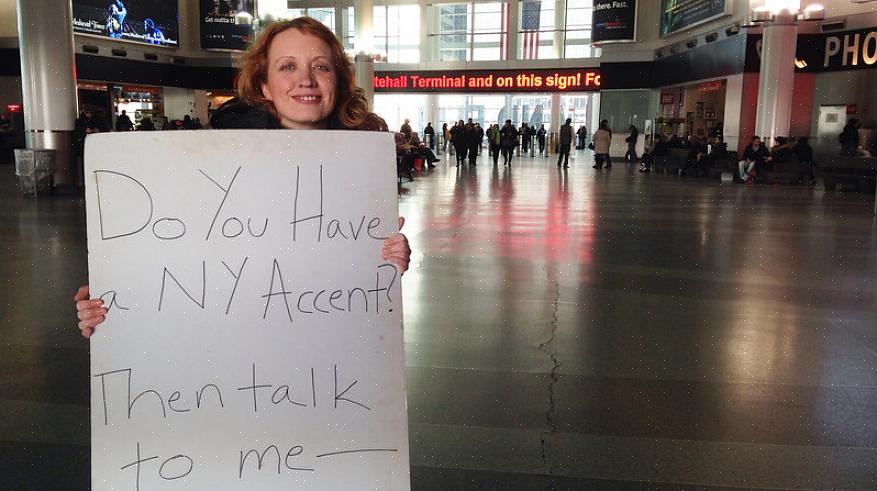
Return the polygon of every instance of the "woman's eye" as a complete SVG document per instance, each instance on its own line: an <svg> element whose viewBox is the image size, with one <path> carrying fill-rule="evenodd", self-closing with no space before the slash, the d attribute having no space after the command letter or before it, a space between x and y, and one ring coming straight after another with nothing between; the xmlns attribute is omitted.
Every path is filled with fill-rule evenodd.
<svg viewBox="0 0 877 491"><path fill-rule="evenodd" d="M283 71L293 70L295 68L293 64L289 63L287 64L285 64L281 65L280 70Z"/></svg>
<svg viewBox="0 0 877 491"><path fill-rule="evenodd" d="M330 67L327 65L316 65L315 68L318 71L330 72Z"/></svg>

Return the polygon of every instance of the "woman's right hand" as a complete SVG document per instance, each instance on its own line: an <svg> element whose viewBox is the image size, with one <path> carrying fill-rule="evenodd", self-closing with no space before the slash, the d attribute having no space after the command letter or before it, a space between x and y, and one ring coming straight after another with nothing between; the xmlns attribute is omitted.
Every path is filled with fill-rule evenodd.
<svg viewBox="0 0 877 491"><path fill-rule="evenodd" d="M83 337L90 338L96 326L104 321L108 310L103 305L103 300L97 299L90 299L89 285L86 285L79 288L74 298L77 312L77 316L79 320L78 326Z"/></svg>

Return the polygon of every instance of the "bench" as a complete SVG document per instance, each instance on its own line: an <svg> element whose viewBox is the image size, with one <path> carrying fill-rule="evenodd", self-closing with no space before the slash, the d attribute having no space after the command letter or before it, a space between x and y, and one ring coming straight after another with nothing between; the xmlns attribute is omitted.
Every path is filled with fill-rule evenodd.
<svg viewBox="0 0 877 491"><path fill-rule="evenodd" d="M873 158L835 155L822 155L818 160L817 168L819 176L823 178L825 191L835 191L840 187L849 187L860 193L874 193L877 180L877 159Z"/></svg>

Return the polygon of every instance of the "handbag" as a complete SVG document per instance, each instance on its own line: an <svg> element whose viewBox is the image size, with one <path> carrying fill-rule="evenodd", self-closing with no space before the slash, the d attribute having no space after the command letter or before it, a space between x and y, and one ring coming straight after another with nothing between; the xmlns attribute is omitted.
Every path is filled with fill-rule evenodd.
<svg viewBox="0 0 877 491"><path fill-rule="evenodd" d="M595 149L594 143L592 142L588 144L588 149L593 150Z"/></svg>

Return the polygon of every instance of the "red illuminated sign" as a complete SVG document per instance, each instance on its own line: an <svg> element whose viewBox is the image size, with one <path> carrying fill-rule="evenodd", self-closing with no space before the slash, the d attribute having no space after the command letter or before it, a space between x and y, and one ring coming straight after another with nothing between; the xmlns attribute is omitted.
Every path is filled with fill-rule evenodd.
<svg viewBox="0 0 877 491"><path fill-rule="evenodd" d="M388 72L379 72L374 75L373 81L375 92L473 92L492 93L515 92L546 92L595 91L601 88L601 76L599 70L589 68L583 69L533 70L452 71Z"/></svg>
<svg viewBox="0 0 877 491"><path fill-rule="evenodd" d="M702 83L697 86L697 92L711 92L720 91L722 88L722 81L714 81L712 82L708 82Z"/></svg>
<svg viewBox="0 0 877 491"><path fill-rule="evenodd" d="M23 109L21 104L8 104L6 110L7 108L7 113L20 113L24 110Z"/></svg>

